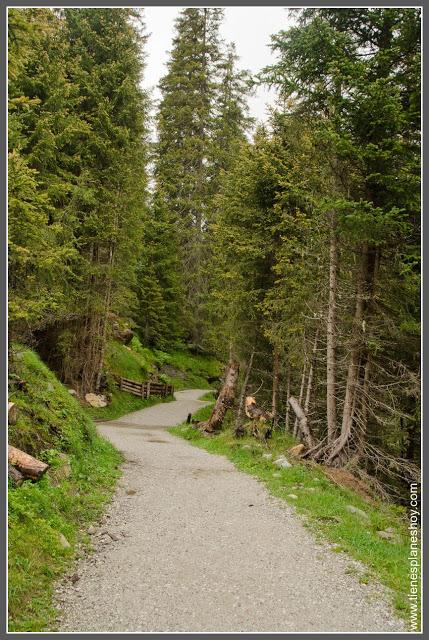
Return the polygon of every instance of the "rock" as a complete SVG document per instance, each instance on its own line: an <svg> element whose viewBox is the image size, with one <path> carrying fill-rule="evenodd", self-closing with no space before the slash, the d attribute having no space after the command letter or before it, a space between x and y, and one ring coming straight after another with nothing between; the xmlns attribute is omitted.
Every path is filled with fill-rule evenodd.
<svg viewBox="0 0 429 640"><path fill-rule="evenodd" d="M120 536L115 533L111 532L108 533L108 534L113 541L118 541L120 540Z"/></svg>
<svg viewBox="0 0 429 640"><path fill-rule="evenodd" d="M72 389L68 389L68 393L73 396L77 396L77 394L76 390Z"/></svg>
<svg viewBox="0 0 429 640"><path fill-rule="evenodd" d="M103 395L99 395L91 393L87 393L85 396L85 399L88 404L93 407L98 408L106 407L107 405L107 401L105 396Z"/></svg>
<svg viewBox="0 0 429 640"><path fill-rule="evenodd" d="M242 449L249 450L253 449L252 448L252 446L248 444L246 444L242 446Z"/></svg>
<svg viewBox="0 0 429 640"><path fill-rule="evenodd" d="M77 582L80 578L81 577L77 574L73 574L70 579L70 580L73 584Z"/></svg>
<svg viewBox="0 0 429 640"><path fill-rule="evenodd" d="M298 457L303 453L306 448L304 444L299 444L293 447L288 450L288 453L296 457Z"/></svg>
<svg viewBox="0 0 429 640"><path fill-rule="evenodd" d="M299 498L298 497L296 494L288 494L288 497L295 500Z"/></svg>
<svg viewBox="0 0 429 640"><path fill-rule="evenodd" d="M393 528L390 528L383 531L377 531L377 534L380 538L385 539L392 543L397 544L401 542L400 536L391 529Z"/></svg>
<svg viewBox="0 0 429 640"><path fill-rule="evenodd" d="M71 545L62 533L59 533L59 539L60 545L64 548L71 548Z"/></svg>
<svg viewBox="0 0 429 640"><path fill-rule="evenodd" d="M126 492L127 495L134 495L136 494L136 490L132 489L128 489Z"/></svg>
<svg viewBox="0 0 429 640"><path fill-rule="evenodd" d="M284 456L281 456L276 460L272 463L279 467L286 468L293 466L288 462Z"/></svg>
<svg viewBox="0 0 429 640"><path fill-rule="evenodd" d="M87 531L87 532L89 535L93 535L97 532L96 531L95 527L91 526L90 526Z"/></svg>
<svg viewBox="0 0 429 640"><path fill-rule="evenodd" d="M347 511L355 514L362 518L362 519L369 520L369 517L367 513L360 509L351 505L347 505L346 508Z"/></svg>
<svg viewBox="0 0 429 640"><path fill-rule="evenodd" d="M271 453L263 453L262 456L263 458L267 459L267 460L272 458L273 457Z"/></svg>

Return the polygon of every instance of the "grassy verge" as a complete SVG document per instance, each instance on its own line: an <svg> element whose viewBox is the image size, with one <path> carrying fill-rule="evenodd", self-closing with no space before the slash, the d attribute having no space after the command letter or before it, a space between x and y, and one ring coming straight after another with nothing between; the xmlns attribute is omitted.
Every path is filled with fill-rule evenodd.
<svg viewBox="0 0 429 640"><path fill-rule="evenodd" d="M88 539L83 531L86 525L100 516L104 505L111 495L120 472L121 456L112 445L97 435L94 424L75 400L32 351L15 345L12 369L12 382L15 376L25 381L24 388L20 390L12 383L10 387L10 398L20 408L17 424L9 428L8 442L50 463L50 470L37 484L26 481L19 487L9 486L8 493L9 518L8 523L8 544L9 632L32 632L55 628L56 612L52 604L52 594L55 581L71 564L75 556L76 542L86 543Z"/></svg>
<svg viewBox="0 0 429 640"><path fill-rule="evenodd" d="M85 407L86 412L94 419L99 420L113 420L132 412L149 407L162 402L169 402L173 400L172 396L165 398L159 398L155 396L149 398L145 400L131 394L115 389L111 395L111 400L108 406L101 408Z"/></svg>
<svg viewBox="0 0 429 640"><path fill-rule="evenodd" d="M220 434L207 438L191 425L183 424L169 431L212 453L226 456L242 471L256 476L265 483L270 493L290 503L303 518L306 527L310 528L316 536L335 544L334 551L345 552L368 568L359 578L364 584L376 578L391 590L393 603L400 616L409 620L409 564L408 557L409 547L408 524L404 510L396 506L382 503L371 505L353 491L337 486L328 480L321 469L298 462L287 468L279 468L272 463L277 456L286 452L289 447L296 443L291 436L276 432L267 444L262 444L247 436L237 440L228 424ZM391 528L397 537L396 543L380 538L377 532ZM200 420L207 420L212 408L208 406L201 409L194 417ZM366 513L366 517L346 510L350 505ZM267 459L262 456L270 452L273 458Z"/></svg>
<svg viewBox="0 0 429 640"><path fill-rule="evenodd" d="M208 392L202 395L199 399L201 401L208 401L213 402L215 398L215 392L213 391L208 391Z"/></svg>

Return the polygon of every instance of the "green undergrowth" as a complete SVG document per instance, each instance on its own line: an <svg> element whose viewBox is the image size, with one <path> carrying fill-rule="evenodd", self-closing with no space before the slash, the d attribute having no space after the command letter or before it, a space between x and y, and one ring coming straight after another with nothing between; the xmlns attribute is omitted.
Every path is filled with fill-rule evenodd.
<svg viewBox="0 0 429 640"><path fill-rule="evenodd" d="M202 395L199 399L201 401L208 401L213 402L215 398L215 392L213 391L208 391L208 392Z"/></svg>
<svg viewBox="0 0 429 640"><path fill-rule="evenodd" d="M108 406L99 408L89 407L85 407L88 414L94 419L99 421L104 420L114 420L129 413L136 411L164 402L169 402L173 400L173 396L169 396L164 398L153 396L145 400L126 392L122 392L118 389L114 389L111 396Z"/></svg>
<svg viewBox="0 0 429 640"><path fill-rule="evenodd" d="M109 383L120 377L128 378L140 382L147 381L151 376L162 382L173 385L176 390L194 388L211 389L212 385L207 381L219 378L221 371L220 364L213 356L198 354L192 354L184 350L173 350L167 353L156 349L152 349L142 346L136 335L127 346L115 340L109 342L106 350L105 363Z"/></svg>
<svg viewBox="0 0 429 640"><path fill-rule="evenodd" d="M121 377L141 382L153 379L173 386L175 390L195 388L208 389L213 388L207 380L219 377L220 373L220 365L216 359L210 356L202 355L193 355L186 351L176 350L169 353L142 346L138 338L134 336L128 346L116 340L109 341L106 351L105 362L105 368L107 379L109 403L107 407L99 408L85 407L88 413L93 419L102 420L112 420L127 414L161 402L168 402L173 400L173 396L163 399L155 396L145 400L126 392L120 391L118 387L118 381ZM214 399L211 394L209 400Z"/></svg>
<svg viewBox="0 0 429 640"><path fill-rule="evenodd" d="M207 437L192 425L182 424L169 431L212 453L226 456L242 471L255 476L264 482L271 494L288 502L304 520L304 524L319 538L334 543L332 551L345 553L364 564L367 569L359 574L360 582L365 583L377 579L391 590L393 604L401 617L409 620L409 544L408 523L404 509L387 503L368 504L358 493L331 483L320 468L290 459L292 466L287 468L279 468L272 463L278 455L287 455L287 450L297 442L289 435L277 431L265 445L248 436L238 439L234 437L231 424L226 424L224 430L215 436ZM399 539L394 543L380 538L377 532L391 528ZM203 422L209 417L212 407L208 406L195 413L194 418ZM350 505L366 513L367 518L356 513L351 513L345 508ZM267 459L262 456L270 452L273 458Z"/></svg>
<svg viewBox="0 0 429 640"><path fill-rule="evenodd" d="M76 400L32 351L18 345L13 345L9 397L19 408L17 424L9 427L8 442L49 463L48 473L36 484L26 480L19 488L9 485L8 494L9 517L8 522L8 545L9 631L32 632L55 628L56 612L52 604L52 592L54 583L71 564L75 556L75 546L77 542L87 543L83 528L101 515L104 505L111 495L120 473L121 456L112 445L98 435L93 422ZM25 383L20 391L17 383L20 379ZM60 539L62 533L70 547ZM69 465L70 471L63 471Z"/></svg>

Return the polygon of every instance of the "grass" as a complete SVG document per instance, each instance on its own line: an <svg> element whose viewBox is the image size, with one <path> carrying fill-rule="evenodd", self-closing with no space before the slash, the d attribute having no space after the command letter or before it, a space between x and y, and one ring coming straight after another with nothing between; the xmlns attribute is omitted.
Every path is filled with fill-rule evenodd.
<svg viewBox="0 0 429 640"><path fill-rule="evenodd" d="M401 617L409 620L409 563L408 559L409 545L408 525L405 510L397 506L383 503L371 505L364 501L358 494L330 482L319 467L307 465L297 461L289 468L279 468L272 463L278 455L283 454L296 443L292 437L278 431L265 445L250 437L238 439L234 437L231 427L227 424L223 431L212 437L203 436L200 431L191 425L183 424L169 430L170 432L187 440L191 443L212 453L226 456L242 471L255 476L264 482L271 494L286 501L295 507L296 511L304 520L304 524L318 537L335 544L334 551L345 552L366 566L366 571L358 578L365 584L376 578L390 590L394 606ZM378 537L377 531L392 527L401 540L397 545ZM208 406L198 411L194 417L202 421L209 417L212 407ZM346 510L349 504L367 513L368 519ZM263 457L263 453L273 453L270 460ZM290 494L296 495L297 499L291 498Z"/></svg>
<svg viewBox="0 0 429 640"><path fill-rule="evenodd" d="M172 396L165 398L166 399L153 396L145 400L126 392L122 392L116 388L111 394L111 399L108 406L101 408L85 407L86 412L95 420L113 420L132 412L152 406L161 402L169 402L173 400Z"/></svg>
<svg viewBox="0 0 429 640"><path fill-rule="evenodd" d="M201 401L209 401L213 402L215 398L215 392L213 391L208 391L208 392L202 395L199 399Z"/></svg>
<svg viewBox="0 0 429 640"><path fill-rule="evenodd" d="M14 344L14 363L11 368L12 374L25 381L25 388L19 392L14 384L10 387L10 398L20 407L17 424L9 428L8 442L50 463L49 472L37 483L26 481L19 487L9 486L8 493L9 518L8 523L8 543L9 632L35 632L54 628L57 613L52 604L53 584L74 561L76 542L88 542L83 529L102 514L104 505L111 495L120 473L121 456L111 444L97 435L93 422L78 403L33 352ZM70 463L71 472L68 478L59 474L65 459ZM70 542L70 548L64 548L60 542L60 533Z"/></svg>
<svg viewBox="0 0 429 640"><path fill-rule="evenodd" d="M133 338L128 346L113 340L108 343L106 354L105 366L107 371L108 389L110 396L109 406L102 408L86 408L92 418L100 420L111 420L131 412L136 411L160 402L171 401L172 397L164 399L154 397L144 400L126 392L120 392L115 381L120 377L128 378L140 382L147 381L152 374L160 381L174 386L175 390L194 388L210 389L211 385L207 382L207 378L217 378L220 373L220 365L216 359L210 356L198 355L193 355L187 352L178 350L168 353L143 347L137 337ZM209 394L209 399L213 400L213 395Z"/></svg>

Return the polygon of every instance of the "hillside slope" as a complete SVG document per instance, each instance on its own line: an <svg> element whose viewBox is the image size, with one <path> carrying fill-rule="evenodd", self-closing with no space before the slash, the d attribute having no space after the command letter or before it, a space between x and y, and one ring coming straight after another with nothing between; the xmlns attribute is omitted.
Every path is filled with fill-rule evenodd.
<svg viewBox="0 0 429 640"><path fill-rule="evenodd" d="M9 631L41 631L54 620L55 612L51 604L52 586L55 578L68 567L79 544L86 541L81 531L85 524L95 520L99 516L106 501L110 496L119 473L120 455L111 444L97 435L93 422L76 400L32 350L13 344L11 351L9 398L20 408L17 424L9 427L9 443L49 463L50 471L37 483L25 482L19 487L9 486L8 496L9 506L8 538L9 548Z"/></svg>

